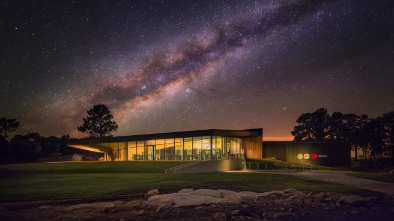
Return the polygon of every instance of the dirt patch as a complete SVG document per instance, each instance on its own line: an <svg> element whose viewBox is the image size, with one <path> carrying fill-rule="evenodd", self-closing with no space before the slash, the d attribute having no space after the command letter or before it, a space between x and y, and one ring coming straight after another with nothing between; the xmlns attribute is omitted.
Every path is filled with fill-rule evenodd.
<svg viewBox="0 0 394 221"><path fill-rule="evenodd" d="M317 220L321 221L332 220L356 220L360 221L381 220L391 220L394 215L394 203L392 197L378 196L365 198L353 195L343 195L328 192L310 193L301 192L293 189L261 193L245 192L237 192L226 190L192 190L188 189L172 194L166 194L150 196L146 199L142 197L129 199L124 197L116 199L112 199L81 201L54 201L4 204L0 205L1 220L56 220L60 221L67 220L116 220L120 221L133 220L248 220L280 221L285 220ZM194 203L187 203L187 197L191 197Z"/></svg>

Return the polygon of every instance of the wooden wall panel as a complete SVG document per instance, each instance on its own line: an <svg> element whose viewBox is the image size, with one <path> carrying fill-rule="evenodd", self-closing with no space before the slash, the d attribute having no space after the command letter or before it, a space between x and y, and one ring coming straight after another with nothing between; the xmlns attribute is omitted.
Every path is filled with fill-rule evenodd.
<svg viewBox="0 0 394 221"><path fill-rule="evenodd" d="M262 158L263 151L262 150L262 136L257 136L255 137L243 138L243 146L245 158Z"/></svg>

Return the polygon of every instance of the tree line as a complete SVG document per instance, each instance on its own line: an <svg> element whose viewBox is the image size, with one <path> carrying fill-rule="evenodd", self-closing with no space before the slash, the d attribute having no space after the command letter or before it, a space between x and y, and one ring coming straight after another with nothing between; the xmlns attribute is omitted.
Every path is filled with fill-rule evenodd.
<svg viewBox="0 0 394 221"><path fill-rule="evenodd" d="M34 132L24 135L16 135L9 140L5 138L9 136L0 135L0 163L11 163L32 162L36 161L41 158L50 157L53 153L62 154L68 154L71 150L67 146L68 135L64 135L59 138L54 136L45 137L41 136L38 132ZM0 129L4 134L4 128L0 125ZM12 120L17 120L13 119L9 119Z"/></svg>
<svg viewBox="0 0 394 221"><path fill-rule="evenodd" d="M49 157L54 154L62 154L64 155L73 153L73 148L69 148L67 145L67 141L71 137L68 135L64 135L59 138L54 136L46 137L41 136L38 132L34 132L23 135L16 135L10 139L8 139L8 134L16 131L20 124L16 119L8 119L4 117L0 119L0 163L8 163L31 162L37 161L40 158ZM94 107L87 111L88 116L82 119L84 123L76 129L81 132L88 134L91 137L100 137L111 136L112 132L117 130L118 126L115 121L112 121L113 117L108 107L102 104L92 106ZM108 148L104 150L110 157L113 156L112 149Z"/></svg>
<svg viewBox="0 0 394 221"><path fill-rule="evenodd" d="M358 156L358 150L362 150L362 159L373 158L390 157L394 159L394 111L385 113L375 118L371 118L364 114L358 115L351 113L344 114L340 112L335 112L330 116L325 108L321 108L312 113L304 113L300 115L296 121L298 123L291 132L294 137L294 141L316 141L320 142L335 141L345 141L350 143L355 152L356 161ZM16 119L7 119L4 117L0 119L0 159L3 162L8 160L19 162L34 161L41 157L45 157L53 153L68 153L67 141L71 137L68 135L63 135L60 139L54 136L46 137L42 137L38 132L29 133L26 135L16 135L9 141L7 140L9 132L14 132L20 125ZM112 132L116 131L118 127L115 121L112 121L113 117L108 108L104 104L99 104L87 111L88 116L82 119L84 123L76 129L81 132L86 133L91 137L100 137L111 136ZM105 150L107 154L111 155L111 150Z"/></svg>
<svg viewBox="0 0 394 221"><path fill-rule="evenodd" d="M394 158L394 111L385 113L375 118L369 117L366 114L358 115L351 113L344 114L340 112L335 112L330 116L325 108L321 108L312 113L304 113L300 115L296 121L298 123L291 132L294 137L294 141L316 141L320 142L325 141L343 141L350 142L355 153L357 161L358 154L358 150L363 150L361 155L362 159L387 157Z"/></svg>

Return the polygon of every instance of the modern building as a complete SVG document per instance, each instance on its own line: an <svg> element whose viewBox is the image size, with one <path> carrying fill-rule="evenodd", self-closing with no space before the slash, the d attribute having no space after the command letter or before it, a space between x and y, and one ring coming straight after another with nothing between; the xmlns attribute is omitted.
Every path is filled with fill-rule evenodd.
<svg viewBox="0 0 394 221"><path fill-rule="evenodd" d="M80 149L102 153L104 160L127 161L166 161L170 160L185 161L208 161L251 158L272 158L291 163L307 164L318 166L333 166L348 167L351 163L351 157L350 153L351 149L350 143L340 142L302 142L280 141L271 141L263 142L263 128L256 129L236 130L220 130L214 129L164 133L114 137L96 138L73 139L68 142L68 146Z"/></svg>
<svg viewBox="0 0 394 221"><path fill-rule="evenodd" d="M262 158L262 146L263 128L239 130L219 130L215 129L151 134L130 136L108 137L97 139L88 138L86 139L76 139L68 141L68 146L76 148L104 153L104 160L128 161L149 160L183 160L188 161L199 160L217 160L241 157L258 158Z"/></svg>

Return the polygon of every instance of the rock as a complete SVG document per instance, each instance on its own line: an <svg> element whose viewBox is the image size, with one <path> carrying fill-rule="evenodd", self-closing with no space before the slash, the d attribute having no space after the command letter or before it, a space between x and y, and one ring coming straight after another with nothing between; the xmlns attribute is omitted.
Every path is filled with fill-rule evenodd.
<svg viewBox="0 0 394 221"><path fill-rule="evenodd" d="M86 204L81 204L70 206L67 207L62 210L68 211L75 210L75 209L88 208L102 208L103 211L105 207L106 208L109 209L109 208L113 208L117 205L114 203L119 203L121 201L118 201L114 202L102 202Z"/></svg>
<svg viewBox="0 0 394 221"><path fill-rule="evenodd" d="M289 189L284 190L281 192L288 193L292 193L297 192L299 191L293 188L291 188Z"/></svg>
<svg viewBox="0 0 394 221"><path fill-rule="evenodd" d="M285 193L290 194L297 197L306 197L306 194L304 192L293 189L287 189L289 190L284 190Z"/></svg>
<svg viewBox="0 0 394 221"><path fill-rule="evenodd" d="M390 175L394 175L394 169L392 170L390 170L388 174Z"/></svg>
<svg viewBox="0 0 394 221"><path fill-rule="evenodd" d="M173 198L167 195L170 195L168 194L164 195L157 195L153 196L148 199L148 204L151 205L159 207L170 206L174 205L175 203L174 198Z"/></svg>
<svg viewBox="0 0 394 221"><path fill-rule="evenodd" d="M178 192L179 193L188 193L193 192L193 189L183 189Z"/></svg>
<svg viewBox="0 0 394 221"><path fill-rule="evenodd" d="M273 219L274 218L278 220L296 220L298 217L295 215L297 214L285 212L283 213L277 213L273 215Z"/></svg>
<svg viewBox="0 0 394 221"><path fill-rule="evenodd" d="M223 197L229 195L233 195L237 194L237 192L230 190L219 189L218 191L220 192L222 198Z"/></svg>
<svg viewBox="0 0 394 221"><path fill-rule="evenodd" d="M349 196L344 196L340 197L338 201L336 202L339 204L345 205L362 206L366 206L368 205L368 201L361 197L356 195L347 195Z"/></svg>
<svg viewBox="0 0 394 221"><path fill-rule="evenodd" d="M214 219L217 220L226 220L227 218L227 216L225 212L217 212L216 214L215 212Z"/></svg>
<svg viewBox="0 0 394 221"><path fill-rule="evenodd" d="M129 207L138 209L142 209L145 208L147 203L145 202L147 201L139 200L133 200L129 202L124 205L125 207Z"/></svg>
<svg viewBox="0 0 394 221"><path fill-rule="evenodd" d="M327 196L327 194L323 192L320 192L313 195L313 197L317 199L322 200L326 198Z"/></svg>
<svg viewBox="0 0 394 221"><path fill-rule="evenodd" d="M244 191L240 192L238 194L240 197L241 201L249 201L253 200L253 201L257 199L258 195L256 192Z"/></svg>
<svg viewBox="0 0 394 221"><path fill-rule="evenodd" d="M37 209L47 209L51 208L51 206L43 205L45 206L41 206Z"/></svg>
<svg viewBox="0 0 394 221"><path fill-rule="evenodd" d="M312 205L313 203L311 199L309 198L305 198L304 200L303 198L303 203L306 205Z"/></svg>
<svg viewBox="0 0 394 221"><path fill-rule="evenodd" d="M156 210L155 212L158 213L162 212L163 208L163 206L159 206Z"/></svg>
<svg viewBox="0 0 394 221"><path fill-rule="evenodd" d="M159 190L157 189L153 189L151 190L146 193L145 192L145 196L144 194L145 198L148 198L152 196L157 195L159 194Z"/></svg>
<svg viewBox="0 0 394 221"><path fill-rule="evenodd" d="M222 196L221 195L220 191L216 190L208 189L200 189L190 192L190 194L195 195L205 196L216 197L218 198Z"/></svg>
<svg viewBox="0 0 394 221"><path fill-rule="evenodd" d="M241 202L241 198L239 196L235 195L228 195L226 196L221 200L219 202L230 204L240 204Z"/></svg>
<svg viewBox="0 0 394 221"><path fill-rule="evenodd" d="M270 192L266 192L258 194L258 198L260 198L270 196L281 196L285 194L284 191L272 191Z"/></svg>
<svg viewBox="0 0 394 221"><path fill-rule="evenodd" d="M109 207L103 207L102 209L102 213L109 213L110 209Z"/></svg>
<svg viewBox="0 0 394 221"><path fill-rule="evenodd" d="M301 205L303 203L303 199L302 197L294 196L289 196L286 200L282 201L286 204L296 204ZM283 203L278 200L278 202L276 201L277 204L281 204Z"/></svg>
<svg viewBox="0 0 394 221"><path fill-rule="evenodd" d="M139 212L138 210L136 214L139 216L141 216L145 214L145 210L139 210Z"/></svg>
<svg viewBox="0 0 394 221"><path fill-rule="evenodd" d="M125 219L123 217L118 220L120 221L125 221Z"/></svg>
<svg viewBox="0 0 394 221"><path fill-rule="evenodd" d="M374 196L366 198L367 201L371 203L382 204L388 204L386 203L392 199L392 197L388 196Z"/></svg>
<svg viewBox="0 0 394 221"><path fill-rule="evenodd" d="M232 215L238 215L240 212L240 210L235 210L230 213Z"/></svg>

